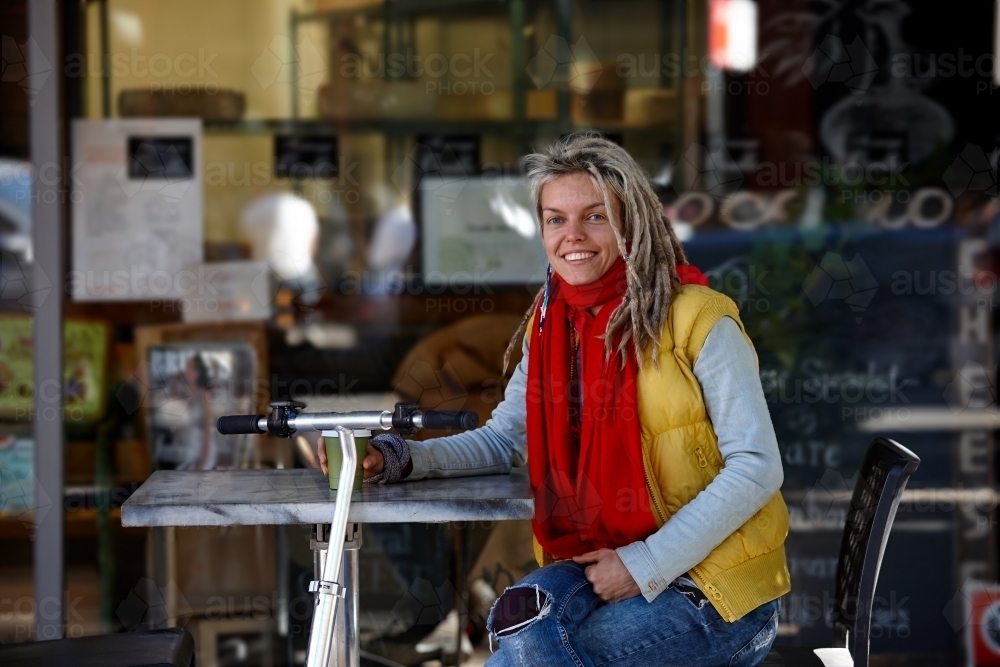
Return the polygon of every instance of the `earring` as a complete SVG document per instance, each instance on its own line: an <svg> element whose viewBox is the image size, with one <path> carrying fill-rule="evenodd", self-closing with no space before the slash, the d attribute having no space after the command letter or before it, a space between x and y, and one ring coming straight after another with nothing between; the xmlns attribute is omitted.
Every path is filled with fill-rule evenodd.
<svg viewBox="0 0 1000 667"><path fill-rule="evenodd" d="M552 268L550 264L547 268L546 275L544 292L539 321L539 333L541 333L545 318L550 294L551 280Z"/></svg>

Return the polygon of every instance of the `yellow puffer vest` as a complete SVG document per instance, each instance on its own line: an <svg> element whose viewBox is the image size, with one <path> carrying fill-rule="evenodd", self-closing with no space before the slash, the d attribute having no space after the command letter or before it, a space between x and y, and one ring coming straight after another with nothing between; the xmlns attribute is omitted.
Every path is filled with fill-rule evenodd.
<svg viewBox="0 0 1000 667"><path fill-rule="evenodd" d="M707 486L723 468L717 437L707 414L700 385L692 370L711 328L724 316L730 316L743 329L736 306L731 299L706 287L686 284L672 300L666 325L661 334L658 368L654 368L648 351L637 381L637 390L644 465L651 505L659 527ZM689 572L723 619L732 623L762 604L777 598L791 590L783 543L788 531L788 512L781 495L777 492L766 505L735 531ZM534 540L535 555L540 565L554 561Z"/></svg>

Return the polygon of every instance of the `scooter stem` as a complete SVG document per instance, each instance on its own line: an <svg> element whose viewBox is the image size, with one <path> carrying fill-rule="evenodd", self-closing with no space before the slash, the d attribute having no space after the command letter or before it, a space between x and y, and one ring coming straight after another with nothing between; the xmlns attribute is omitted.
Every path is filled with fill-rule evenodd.
<svg viewBox="0 0 1000 667"><path fill-rule="evenodd" d="M340 577L343 560L344 543L357 463L356 445L353 430L339 425L336 429L342 453L342 461L333 518L328 543L328 550L321 581L313 583L310 588L317 591L305 667L328 667L333 637L337 598L345 596L345 587L337 582ZM333 436L333 432L323 432L324 437Z"/></svg>

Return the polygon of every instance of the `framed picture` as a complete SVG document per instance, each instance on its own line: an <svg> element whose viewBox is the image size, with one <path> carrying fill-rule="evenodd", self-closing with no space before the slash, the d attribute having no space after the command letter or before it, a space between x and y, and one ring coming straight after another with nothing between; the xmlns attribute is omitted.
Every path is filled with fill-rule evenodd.
<svg viewBox="0 0 1000 667"><path fill-rule="evenodd" d="M91 423L103 419L107 406L110 328L105 321L82 318L67 318L64 323L64 382L63 386L64 420L74 423ZM31 421L34 411L33 342L33 319L26 315L4 313L0 318L0 417L22 421Z"/></svg>
<svg viewBox="0 0 1000 667"><path fill-rule="evenodd" d="M26 514L36 509L34 501L34 442L31 430L23 426L4 428L0 433L0 518L19 517L26 520Z"/></svg>
<svg viewBox="0 0 1000 667"><path fill-rule="evenodd" d="M214 427L217 418L229 414L245 414L254 412L253 386L257 368L253 349L244 343L225 344L164 344L148 348L147 425L153 460L159 468L186 470L228 469L246 467L252 459L250 435L224 436L217 433Z"/></svg>
<svg viewBox="0 0 1000 667"><path fill-rule="evenodd" d="M262 380L266 371L266 332L262 324L239 325L219 324L215 325L175 325L139 328L136 334L137 367L134 378L143 410L145 434L154 469L198 470L247 468L256 462L259 435L223 436L215 430L216 419L222 415L266 413L269 394Z"/></svg>
<svg viewBox="0 0 1000 667"><path fill-rule="evenodd" d="M434 286L524 285L543 283L548 261L537 230L528 186L524 178L466 177L424 177L420 183L420 218L422 223L424 283Z"/></svg>
<svg viewBox="0 0 1000 667"><path fill-rule="evenodd" d="M72 207L72 267L68 282L74 301L123 301L176 299L185 296L182 280L162 280L166 276L179 276L185 265L203 261L203 223L202 122L200 118L146 118L142 119L75 119L71 130L74 168Z"/></svg>

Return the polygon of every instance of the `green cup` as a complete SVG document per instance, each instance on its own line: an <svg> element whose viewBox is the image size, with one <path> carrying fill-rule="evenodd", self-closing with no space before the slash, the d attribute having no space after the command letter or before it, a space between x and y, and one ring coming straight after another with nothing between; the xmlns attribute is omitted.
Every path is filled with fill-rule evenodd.
<svg viewBox="0 0 1000 667"><path fill-rule="evenodd" d="M342 456L340 439L336 431L331 434L327 431L324 435L327 456L329 475L329 489L337 490L339 483L340 472L342 464ZM362 488L364 475L364 471L361 465L366 454L368 441L371 435L371 430L358 429L353 431L355 438L357 461L357 468L355 472L353 489L358 490Z"/></svg>

